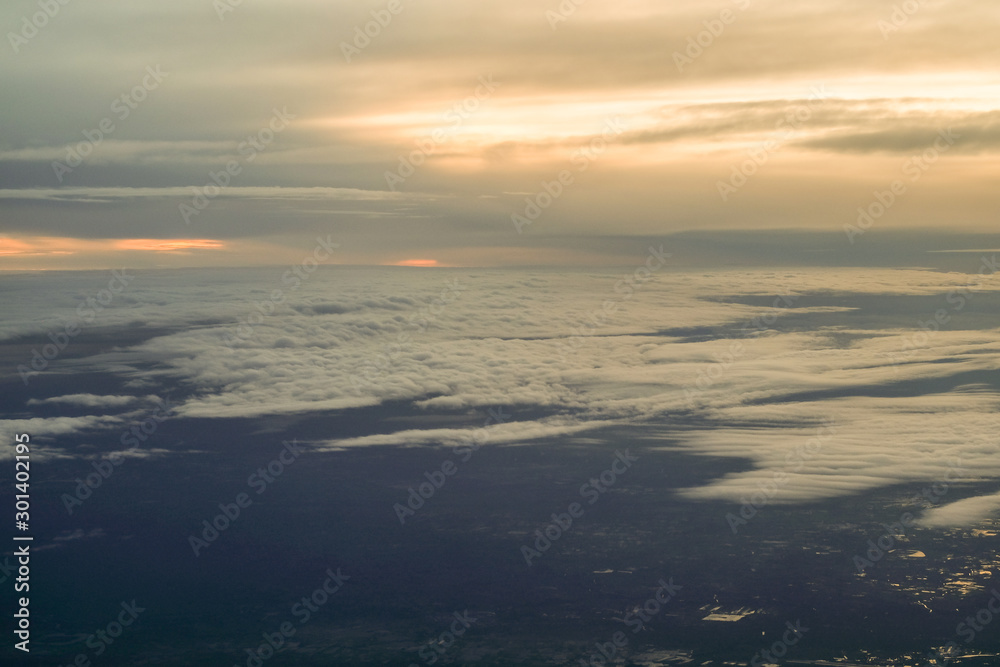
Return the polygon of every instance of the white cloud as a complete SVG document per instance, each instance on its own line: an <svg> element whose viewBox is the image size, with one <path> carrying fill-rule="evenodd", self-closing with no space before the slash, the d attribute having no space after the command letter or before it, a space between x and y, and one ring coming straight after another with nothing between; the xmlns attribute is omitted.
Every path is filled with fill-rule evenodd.
<svg viewBox="0 0 1000 667"><path fill-rule="evenodd" d="M155 286L138 287L129 303L104 314L109 327L134 322L170 330L131 347L57 366L53 372L80 372L112 368L130 381L162 386L181 382L195 394L175 408L182 417L221 418L328 412L403 400L430 413L472 413L503 406L514 421L491 427L491 443L513 443L596 430L611 425L667 425L645 444L673 448L692 455L746 459L752 467L678 492L687 499L740 501L782 471L788 474L773 503L810 502L892 486L936 482L960 456L970 481L1000 479L995 449L1000 394L983 379L1000 368L1000 330L960 328L977 317L956 311L950 327L917 340L912 324L929 313L905 311L907 297L921 297L919 309L939 307L933 297L970 283L969 275L905 270L813 270L662 273L626 298L614 288L621 274L595 272L417 271L331 267L313 275L294 290L281 282L281 272L227 273L225 282L197 272L160 276ZM468 436L467 430L444 427L437 421L431 426L347 439L332 431L321 440L328 449L374 445L448 445ZM59 297L41 309L22 303L9 313L8 332L39 327L39 315L72 313L73 298ZM771 309L774 295L790 293L839 296L846 305ZM901 309L872 323L851 294L881 295ZM285 288L283 300L249 325L243 340L232 338L276 288ZM836 428L809 457L795 457L828 421ZM620 307L593 327L584 325L610 299ZM764 329L741 334L744 322L774 314ZM450 282L460 287L447 304L433 304ZM726 302L727 295L760 302L762 307ZM101 422L68 422L67 434Z"/></svg>
<svg viewBox="0 0 1000 667"><path fill-rule="evenodd" d="M66 458L65 453L51 446L51 442L54 437L63 437L91 430L99 430L119 426L122 422L118 417L95 416L15 419L0 420L0 441L7 443L15 443L15 436L25 434L30 435L29 444L32 460L43 460L47 458ZM15 449L12 445L0 449L0 460L10 460L15 456Z"/></svg>
<svg viewBox="0 0 1000 667"><path fill-rule="evenodd" d="M917 520L920 524L929 528L969 528L978 526L990 521L1000 512L1000 493L990 495L967 498L928 510Z"/></svg>
<svg viewBox="0 0 1000 667"><path fill-rule="evenodd" d="M383 434L344 439L330 440L325 447L329 449L340 449L349 447L379 445L394 445L407 446L432 445L455 446L472 442L478 429L439 429L415 429ZM536 421L523 421L489 425L486 440L492 444L510 444L575 433L611 425L606 421L586 421L582 422L564 418L556 418Z"/></svg>
<svg viewBox="0 0 1000 667"><path fill-rule="evenodd" d="M58 396L45 399L29 399L26 404L30 406L39 405L66 404L87 407L122 407L143 400L139 397L133 396L88 394L84 393Z"/></svg>

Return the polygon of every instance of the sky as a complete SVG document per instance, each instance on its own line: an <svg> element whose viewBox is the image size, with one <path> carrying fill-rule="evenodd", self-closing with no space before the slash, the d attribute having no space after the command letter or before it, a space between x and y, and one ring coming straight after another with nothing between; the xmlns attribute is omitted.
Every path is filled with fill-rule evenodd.
<svg viewBox="0 0 1000 667"><path fill-rule="evenodd" d="M753 263L930 265L936 251L993 249L999 136L996 28L1000 7L982 0L696 1L419 1L207 0L148 2L9 0L0 9L5 44L0 45L0 270L212 267L291 264L311 255L319 238L338 248L324 263L464 267L633 265L651 243L675 248L678 263Z"/></svg>

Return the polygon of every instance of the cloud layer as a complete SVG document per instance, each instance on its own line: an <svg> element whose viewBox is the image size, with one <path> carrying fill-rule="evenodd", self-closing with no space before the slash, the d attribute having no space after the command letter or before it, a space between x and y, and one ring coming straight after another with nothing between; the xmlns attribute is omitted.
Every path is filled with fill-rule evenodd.
<svg viewBox="0 0 1000 667"><path fill-rule="evenodd" d="M744 459L751 467L679 492L685 499L742 502L784 473L773 502L798 504L887 487L938 483L958 459L964 471L956 484L969 486L1000 478L996 449L1000 337L987 316L999 297L996 278L913 270L820 269L775 271L560 272L326 268L295 281L292 273L249 271L137 273L134 292L106 309L83 335L131 328L154 336L109 352L78 357L71 347L42 374L110 372L134 386L137 396L59 395L30 402L27 407L71 406L119 415L7 420L4 427L54 435L118 427L145 412L132 403L180 386L191 395L176 405L176 418L248 418L325 413L401 401L432 415L482 413L501 406L519 418L490 428L491 443L518 443L639 423L655 434L646 444L706 456ZM9 341L42 340L76 312L70 277L54 274L45 281L53 296L41 307L25 301L9 314L4 334ZM346 438L335 433L315 444L332 449L373 445L448 446L471 436L467 430L431 425ZM932 511L926 525L956 525L987 516L990 500Z"/></svg>

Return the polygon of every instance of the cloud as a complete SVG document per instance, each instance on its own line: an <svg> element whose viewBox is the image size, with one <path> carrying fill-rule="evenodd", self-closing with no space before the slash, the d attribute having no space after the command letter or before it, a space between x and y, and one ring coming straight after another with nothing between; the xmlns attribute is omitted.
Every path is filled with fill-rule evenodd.
<svg viewBox="0 0 1000 667"><path fill-rule="evenodd" d="M30 406L43 405L64 404L88 407L123 407L145 399L135 396L113 395L98 395L85 393L57 396L44 399L29 399L26 404Z"/></svg>
<svg viewBox="0 0 1000 667"><path fill-rule="evenodd" d="M991 522L1000 510L1000 493L963 499L934 508L923 513L918 519L919 524L928 528L972 528Z"/></svg>
<svg viewBox="0 0 1000 667"><path fill-rule="evenodd" d="M105 537L105 530L96 528L86 532L82 529L76 529L72 531L66 530L51 538L57 542L64 542Z"/></svg>
<svg viewBox="0 0 1000 667"><path fill-rule="evenodd" d="M222 22L204 2L185 0L164 8L93 2L87 16L63 12L20 54L7 51L12 97L4 115L7 139L0 143L0 196L15 212L0 223L3 233L98 238L156 238L181 234L177 207L233 159L241 160L241 174L199 218L206 238L284 238L336 231L352 238L360 263L385 264L429 257L441 265L613 263L619 259L598 251L611 226L622 237L692 230L790 228L837 230L898 165L888 162L925 148L938 129L951 126L962 135L942 168L920 182L920 202L880 220L880 227L933 228L991 230L997 119L991 21L999 10L980 1L927 3L887 40L878 27L892 9L857 0L782 2L631 2L612 11L596 2L581 6L553 29L547 6L525 1L485 0L457 11L453 2L430 0L406 8L349 63L341 49L378 11L379 3L310 2L237 8ZM515 238L510 215L560 173L616 117L626 127L533 227L531 234ZM775 135L781 147L727 206L718 198L717 184ZM121 252L71 257L17 257L16 268L109 266ZM264 131L276 106L296 117L252 159L242 163L249 141ZM161 66L167 78L133 109L121 104L142 80L147 66ZM80 146L87 155L59 187L52 165ZM177 254L154 259L163 266L216 265L217 254L191 257ZM806 104L812 113L787 136L777 132L777 123ZM244 264L268 264L274 253L241 247ZM705 32L726 9L737 17L718 36ZM585 250L552 249L552 236L591 243ZM19 26L24 13L14 5L0 10L10 26ZM678 70L674 54L699 51L693 63ZM821 86L830 92L821 104L809 105L810 92ZM403 171L406 179L393 194L386 176ZM97 37L114 28L122 34L112 45ZM484 77L499 85L476 97ZM294 33L294 45L273 37ZM78 55L67 63L62 49Z"/></svg>
<svg viewBox="0 0 1000 667"><path fill-rule="evenodd" d="M191 198L193 189L189 187L136 188L130 187L68 187L64 188L42 188L0 189L0 199L62 201L84 203L106 203L118 200L154 198L172 198L186 200ZM311 187L241 187L234 186L221 189L217 196L222 198L251 199L334 200L361 201L408 200L419 199L422 195L380 191L369 191L347 188Z"/></svg>
<svg viewBox="0 0 1000 667"><path fill-rule="evenodd" d="M887 119L883 122L859 124L853 131L840 128L824 136L798 141L799 146L816 149L826 149L839 152L865 154L877 152L919 155L933 147L937 141L939 148L944 147L944 152L959 152L972 153L991 152L1000 147L1000 115L996 111L981 115L972 122L963 114L930 114L918 125L909 120ZM871 125L886 125L885 129L872 130ZM949 143L941 143L939 138L946 135Z"/></svg>
<svg viewBox="0 0 1000 667"><path fill-rule="evenodd" d="M411 447L424 445L441 446L457 446L474 442L480 442L475 429L424 429L399 431L393 433L331 440L324 444L324 449L335 450L361 446L390 445ZM581 422L564 418L555 418L537 421L522 421L488 426L488 435L484 436L486 442L493 444L514 444L597 429L611 425L614 422L602 421L587 421Z"/></svg>
<svg viewBox="0 0 1000 667"><path fill-rule="evenodd" d="M729 408L713 415L718 428L693 433L682 439L681 449L699 456L721 456L752 460L752 470L729 474L706 485L684 489L680 494L689 499L722 500L740 504L765 490L769 504L801 504L893 486L911 484L918 496L919 485L951 479L949 463L960 459L966 480L1000 475L1000 469L989 453L997 423L991 412L1000 407L1000 398L995 391L985 393L962 392L900 397L861 396L794 403L779 403ZM749 428L731 425L739 422L752 424Z"/></svg>
<svg viewBox="0 0 1000 667"><path fill-rule="evenodd" d="M153 163L175 163L194 162L214 165L230 159L233 146L229 142L215 141L125 141L110 139L100 142L100 148L93 157L88 156L88 164L105 164L111 162L124 162L148 164ZM76 144L49 146L37 146L0 151L0 161L23 162L37 162L66 161L69 148L75 148Z"/></svg>
<svg viewBox="0 0 1000 667"><path fill-rule="evenodd" d="M30 445L33 459L43 460L51 458L70 458L66 453L51 446L51 441L56 437L63 437L93 430L100 430L117 427L122 423L119 417L92 415L80 417L70 417L11 419L0 420L0 437L5 442L14 443L17 435L26 434L30 436ZM13 459L15 455L14 447L6 447L0 453L0 459Z"/></svg>
<svg viewBox="0 0 1000 667"><path fill-rule="evenodd" d="M513 420L490 428L492 443L509 444L634 427L645 446L748 462L743 469L677 491L685 500L739 502L774 482L776 473L786 474L771 502L795 505L891 487L939 482L959 457L969 482L1000 479L1000 466L994 454L1000 388L993 379L1000 368L1000 333L990 315L1000 297L1000 278L934 271L869 269L661 270L623 290L633 270L553 271L329 267L292 287L282 282L282 271L158 272L156 282L144 285L139 271L129 303L106 309L102 326L154 331L118 349L54 365L52 373L114 372L129 380L162 387L180 383L190 395L176 406L176 418L221 419L336 413L398 402L431 416L471 414L501 407ZM48 333L43 315L56 323L76 311L72 282L85 293L78 277L53 274L35 278L52 291L52 299L20 300L6 314L9 331ZM460 443L470 432L432 419L429 425L345 438L334 430L315 439L330 449L379 445L436 446ZM119 427L120 421L93 415L84 419L11 422L8 427L34 433L66 434ZM68 395L39 399L36 404L71 404L96 410L131 403L129 396ZM943 308L950 317L937 331L919 328Z"/></svg>
<svg viewBox="0 0 1000 667"><path fill-rule="evenodd" d="M36 551L42 551L52 549L57 549L66 548L70 542L81 540L107 537L103 528L95 528L85 532L83 529L67 530L62 531L52 538L52 542L47 544L41 545L34 549Z"/></svg>

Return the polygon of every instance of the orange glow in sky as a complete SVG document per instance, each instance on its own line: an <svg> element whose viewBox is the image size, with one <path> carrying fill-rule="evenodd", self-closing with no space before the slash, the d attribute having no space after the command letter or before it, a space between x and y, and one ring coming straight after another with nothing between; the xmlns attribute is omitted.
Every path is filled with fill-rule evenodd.
<svg viewBox="0 0 1000 667"><path fill-rule="evenodd" d="M433 267L438 266L437 260L429 259L408 259L396 263L395 266L420 267Z"/></svg>
<svg viewBox="0 0 1000 667"><path fill-rule="evenodd" d="M174 252L198 249L221 249L225 247L221 241L205 239L120 239L116 240L100 239L82 239L62 237L0 237L0 255L57 255L74 254L81 251L118 250L129 250L163 252Z"/></svg>
<svg viewBox="0 0 1000 667"><path fill-rule="evenodd" d="M169 240L157 239L122 239L114 242L114 248L124 250L140 250L160 252L173 252L197 249L220 249L224 247L223 243L214 240L200 239L173 239Z"/></svg>

